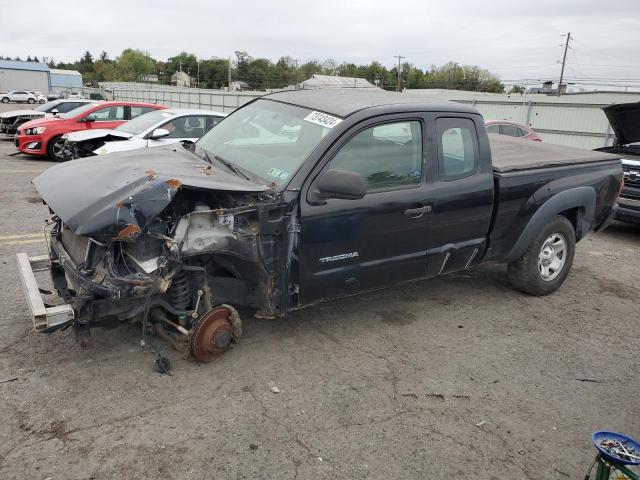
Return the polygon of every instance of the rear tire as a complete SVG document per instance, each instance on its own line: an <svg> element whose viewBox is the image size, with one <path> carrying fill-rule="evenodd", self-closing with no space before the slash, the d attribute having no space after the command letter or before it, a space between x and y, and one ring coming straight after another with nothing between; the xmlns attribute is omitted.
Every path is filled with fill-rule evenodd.
<svg viewBox="0 0 640 480"><path fill-rule="evenodd" d="M62 162L68 160L64 155L63 147L64 145L64 141L61 136L58 136L53 138L48 142L46 150L47 152L47 156L52 160L58 162Z"/></svg>
<svg viewBox="0 0 640 480"><path fill-rule="evenodd" d="M46 101L42 99L38 101L40 102L38 103L42 104L46 103Z"/></svg>
<svg viewBox="0 0 640 480"><path fill-rule="evenodd" d="M508 273L510 282L515 288L531 295L540 296L550 294L559 288L565 280L571 268L575 252L575 232L572 224L566 217L556 216L545 225L530 243L522 256L518 259L508 264Z"/></svg>
<svg viewBox="0 0 640 480"><path fill-rule="evenodd" d="M27 101L27 103L32 104L36 103L34 102L36 101L32 98L29 98Z"/></svg>

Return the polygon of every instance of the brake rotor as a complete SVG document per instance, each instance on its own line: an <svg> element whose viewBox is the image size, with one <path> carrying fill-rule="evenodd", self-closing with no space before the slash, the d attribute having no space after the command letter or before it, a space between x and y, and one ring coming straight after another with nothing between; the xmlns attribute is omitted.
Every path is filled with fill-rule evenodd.
<svg viewBox="0 0 640 480"><path fill-rule="evenodd" d="M208 362L213 360L226 352L230 345L235 339L234 329L232 325L232 315L237 315L237 313L226 306L218 306L205 313L197 322L191 331L190 342L190 352L193 358L201 362Z"/></svg>

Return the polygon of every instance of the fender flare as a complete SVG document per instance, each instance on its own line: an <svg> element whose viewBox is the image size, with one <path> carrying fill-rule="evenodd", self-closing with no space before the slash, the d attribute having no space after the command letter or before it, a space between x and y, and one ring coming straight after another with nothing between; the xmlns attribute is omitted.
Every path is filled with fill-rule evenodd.
<svg viewBox="0 0 640 480"><path fill-rule="evenodd" d="M507 256L507 262L514 261L522 255L535 236L546 223L561 212L572 209L579 208L581 211L577 218L576 233L576 241L580 240L589 231L594 215L596 203L596 193L594 188L590 186L582 186L560 192L554 195L541 205L531 218L518 239Z"/></svg>

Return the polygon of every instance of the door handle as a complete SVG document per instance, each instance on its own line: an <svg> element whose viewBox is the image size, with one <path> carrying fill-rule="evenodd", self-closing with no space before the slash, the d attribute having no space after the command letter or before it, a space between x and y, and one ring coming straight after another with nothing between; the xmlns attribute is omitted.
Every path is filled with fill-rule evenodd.
<svg viewBox="0 0 640 480"><path fill-rule="evenodd" d="M412 208L404 210L404 215L415 219L419 218L426 214L431 212L432 211L432 207L431 205L427 205L425 206L416 208Z"/></svg>

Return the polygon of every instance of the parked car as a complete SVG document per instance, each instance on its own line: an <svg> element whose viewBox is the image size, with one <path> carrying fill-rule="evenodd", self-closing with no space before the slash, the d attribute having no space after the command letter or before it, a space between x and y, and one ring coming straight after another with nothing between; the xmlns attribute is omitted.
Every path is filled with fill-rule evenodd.
<svg viewBox="0 0 640 480"><path fill-rule="evenodd" d="M615 135L614 145L597 149L597 150L623 156L622 163L624 173L624 187L618 201L618 210L615 219L630 223L640 223L640 103L629 103L627 104L615 104L603 108Z"/></svg>
<svg viewBox="0 0 640 480"><path fill-rule="evenodd" d="M203 110L175 109L168 109L149 112L121 125L114 129L94 129L74 132L64 135L66 157L72 159L115 152L155 147L186 141L195 142L227 115L223 113Z"/></svg>
<svg viewBox="0 0 640 480"><path fill-rule="evenodd" d="M512 121L502 120L487 120L485 122L487 133L494 133L533 141L542 142L542 137L535 132L534 132L532 128L526 125Z"/></svg>
<svg viewBox="0 0 640 480"><path fill-rule="evenodd" d="M46 95L45 95L41 92L34 92L36 91L32 92L36 97L38 103L43 104L47 102L48 100Z"/></svg>
<svg viewBox="0 0 640 480"><path fill-rule="evenodd" d="M623 175L620 156L487 135L482 117L473 106L449 102L431 103L422 96L365 89L281 91L258 98L233 112L194 144L130 151L55 165L33 180L35 187L52 213L52 226L48 233L49 256L31 258L19 253L18 262L36 330L48 332L73 326L80 336L94 326L140 319L146 332L153 330L198 361L209 361L224 352L243 330L236 306L254 309L263 317L277 317L307 306L399 283L468 269L484 261L507 263L512 286L531 295L547 295L561 286L571 269L577 240L606 227L613 217ZM42 305L32 268L49 267L62 303L54 308Z"/></svg>
<svg viewBox="0 0 640 480"><path fill-rule="evenodd" d="M148 112L168 108L162 105L133 102L113 101L115 102L94 102L53 118L48 118L29 121L19 127L15 139L15 144L20 152L32 155L47 156L53 160L60 161L65 160L63 135L70 132L100 128L112 129L131 119Z"/></svg>
<svg viewBox="0 0 640 480"><path fill-rule="evenodd" d="M12 102L19 103L27 103L31 104L38 103L39 99L35 93L29 91L23 90L14 90L0 95L0 101L3 103L8 103Z"/></svg>
<svg viewBox="0 0 640 480"><path fill-rule="evenodd" d="M69 92L66 96L66 98L74 99L83 98L85 97L79 92Z"/></svg>
<svg viewBox="0 0 640 480"><path fill-rule="evenodd" d="M9 135L13 136L17 132L17 128L28 121L40 118L49 118L59 114L66 113L79 107L94 102L89 100L78 99L76 100L62 100L52 101L38 106L32 109L15 110L4 112L0 112L0 134Z"/></svg>

